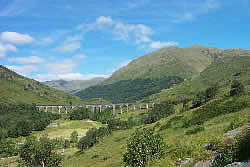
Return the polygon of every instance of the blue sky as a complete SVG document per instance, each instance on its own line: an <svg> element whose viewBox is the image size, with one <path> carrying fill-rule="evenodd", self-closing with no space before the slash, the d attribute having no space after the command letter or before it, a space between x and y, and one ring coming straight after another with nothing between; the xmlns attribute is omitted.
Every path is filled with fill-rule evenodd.
<svg viewBox="0 0 250 167"><path fill-rule="evenodd" d="M193 45L199 45L212 46L220 48L239 48L250 49L249 37L250 27L250 0L156 0L58 0L0 0L0 63L17 72L28 77L41 81L60 79L70 80L83 79L88 79L99 76L104 77L109 77L113 72L126 65L132 60L155 50L165 47L174 46L183 47Z"/></svg>

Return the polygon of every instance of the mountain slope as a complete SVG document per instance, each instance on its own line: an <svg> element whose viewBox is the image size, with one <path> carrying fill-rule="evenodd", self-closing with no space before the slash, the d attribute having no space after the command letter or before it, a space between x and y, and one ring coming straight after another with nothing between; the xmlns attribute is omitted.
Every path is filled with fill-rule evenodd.
<svg viewBox="0 0 250 167"><path fill-rule="evenodd" d="M216 84L221 87L225 86L229 86L231 83L231 81L236 79L239 80L246 85L250 85L250 56L225 56L221 58L216 60L215 62L210 65L197 76L191 79L185 80L182 84L178 85L177 85L171 89L165 89L160 92L161 93L154 94L144 99L144 100L149 101L153 101L166 100L170 97L173 97L173 95L177 97L184 96L191 96L191 97L195 95L199 92L211 86Z"/></svg>
<svg viewBox="0 0 250 167"><path fill-rule="evenodd" d="M34 80L29 79L22 76L10 70L5 67L0 65L0 103L7 104L12 104L21 103L30 104L34 103L39 104L68 104L72 102L73 103L82 103L82 100L81 100L77 97L54 89L44 85Z"/></svg>
<svg viewBox="0 0 250 167"><path fill-rule="evenodd" d="M150 79L158 78L162 78L168 76L178 76L184 78L189 77L202 71L205 67L211 63L211 55L208 53L216 51L219 52L220 50L218 49L199 46L195 46L191 47L183 48L174 47L164 48L141 57L133 61L126 66L121 69L113 74L110 78L104 81L103 84L108 84L116 82L122 80L131 80L141 78L139 79L152 78Z"/></svg>
<svg viewBox="0 0 250 167"><path fill-rule="evenodd" d="M56 89L61 90L65 92L73 94L81 90L83 90L91 86L93 86L99 83L104 80L106 79L101 77L99 78L95 78L88 80L75 80L71 81L59 80L49 81L42 83L48 86Z"/></svg>
<svg viewBox="0 0 250 167"><path fill-rule="evenodd" d="M250 51L241 49L229 49L225 50L212 47L198 46L192 46L183 48L173 47L165 48L160 50L138 58L130 63L125 67L114 73L111 77L97 85L86 89L75 94L84 99L102 97L113 102L127 102L139 100L145 98L145 97L158 92L162 89L167 89L174 85L181 83L184 80L189 80L197 76L207 67L213 62L223 57L242 55L250 55ZM180 78L173 81L173 84L163 84L168 82L170 78ZM131 81L134 81L133 85L131 85ZM131 94L133 94L134 98L131 98ZM164 83L160 81L165 80ZM141 87L138 89L133 89ZM148 83L151 82L152 84Z"/></svg>

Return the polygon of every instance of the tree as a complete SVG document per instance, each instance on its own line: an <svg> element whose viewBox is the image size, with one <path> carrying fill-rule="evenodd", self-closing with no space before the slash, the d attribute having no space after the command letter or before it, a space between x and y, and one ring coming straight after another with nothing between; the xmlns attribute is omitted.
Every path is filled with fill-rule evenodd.
<svg viewBox="0 0 250 167"><path fill-rule="evenodd" d="M147 163L153 160L161 158L164 155L166 146L163 141L163 138L158 134L154 134L154 130L152 129L148 129L144 128L143 130L137 130L131 137L128 141L127 144L127 151L123 156L123 160L127 166L136 167L145 167Z"/></svg>
<svg viewBox="0 0 250 167"><path fill-rule="evenodd" d="M78 144L78 148L82 151L85 149L89 148L90 147L95 146L93 145L99 142L98 130L94 128L93 128L89 130L88 131L86 134L86 136L82 137L79 142Z"/></svg>
<svg viewBox="0 0 250 167"><path fill-rule="evenodd" d="M212 99L215 98L218 92L218 87L217 86L213 86L208 88L205 90L205 98L206 100L205 101L207 102Z"/></svg>
<svg viewBox="0 0 250 167"><path fill-rule="evenodd" d="M215 98L218 92L218 88L215 84L215 86L210 87L206 89L207 90L201 92L197 94L193 101L192 108L200 107L202 105Z"/></svg>
<svg viewBox="0 0 250 167"><path fill-rule="evenodd" d="M157 104L155 105L153 109L146 114L144 118L144 123L146 124L150 124L155 122L174 113L175 111L174 107L173 105L168 103L169 102L163 102L165 103Z"/></svg>
<svg viewBox="0 0 250 167"><path fill-rule="evenodd" d="M22 120L18 121L14 129L10 130L9 132L9 136L12 137L27 136L29 136L31 132L32 128L32 124L29 122L25 120Z"/></svg>
<svg viewBox="0 0 250 167"><path fill-rule="evenodd" d="M26 166L31 167L35 167L33 166L40 167L57 167L60 165L62 158L62 157L55 152L55 143L51 140L46 137L43 137L38 140L35 139L37 138L32 137L28 137L26 140L26 141L20 150L20 158L22 159Z"/></svg>
<svg viewBox="0 0 250 167"><path fill-rule="evenodd" d="M78 132L74 130L71 134L70 141L72 143L77 143L78 139Z"/></svg>
<svg viewBox="0 0 250 167"><path fill-rule="evenodd" d="M101 127L99 129L93 128L89 130L86 134L86 136L83 136L78 143L77 147L79 147L77 148L81 150L79 151L83 151L83 150L93 146L101 140L99 139L101 139L105 136L110 134L111 132L111 130L109 128Z"/></svg>
<svg viewBox="0 0 250 167"><path fill-rule="evenodd" d="M70 120L78 120L89 119L89 110L86 108L80 108L82 109L74 110L74 111L70 113Z"/></svg>
<svg viewBox="0 0 250 167"><path fill-rule="evenodd" d="M231 85L230 96L241 95L243 92L244 94L244 85L240 82L238 80L234 80Z"/></svg>
<svg viewBox="0 0 250 167"><path fill-rule="evenodd" d="M18 153L17 148L18 150L17 146L13 140L12 142L12 139L7 138L3 138L1 139L0 140L0 157L8 157L17 155Z"/></svg>

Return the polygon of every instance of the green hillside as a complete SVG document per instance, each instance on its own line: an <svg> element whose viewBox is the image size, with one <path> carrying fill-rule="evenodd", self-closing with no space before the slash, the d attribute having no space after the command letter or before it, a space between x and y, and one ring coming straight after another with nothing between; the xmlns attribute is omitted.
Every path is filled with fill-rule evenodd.
<svg viewBox="0 0 250 167"><path fill-rule="evenodd" d="M174 47L164 48L146 55L134 60L126 66L122 68L113 74L109 79L105 80L102 84L108 84L116 82L122 80L129 80L151 78L151 79L158 78L162 78L168 76L178 76L184 78L188 78L195 74L197 74L203 70L206 66L210 64L212 60L210 55L214 52L219 53L220 51L219 49L211 48L200 46L195 46L191 47L182 48Z"/></svg>
<svg viewBox="0 0 250 167"><path fill-rule="evenodd" d="M0 90L1 94L0 99L0 103L5 104L15 104L19 103L32 104L32 103L45 105L46 104L70 104L71 102L77 104L83 102L78 97L59 91L49 87L42 84L37 81L26 78L10 70L3 66L0 66Z"/></svg>
<svg viewBox="0 0 250 167"><path fill-rule="evenodd" d="M239 55L250 55L250 51L241 49L227 49L227 50L210 47L200 46L192 46L183 48L173 47L165 48L160 50L138 58L116 72L111 77L97 85L86 89L75 94L83 99L103 97L108 100L114 102L127 102L140 100L152 94L158 93L162 89L168 89L175 85L180 84L183 80L187 81L193 80L213 62L225 57L239 57ZM168 84L169 78L179 78L178 81L174 80L172 84ZM196 83L200 88L202 83ZM193 83L192 85L196 87Z"/></svg>
<svg viewBox="0 0 250 167"><path fill-rule="evenodd" d="M52 88L53 88L69 93L73 94L81 90L83 90L91 86L93 86L99 83L104 80L106 79L101 77L99 78L95 78L88 80L76 80L70 81L60 80L56 80L43 82L43 84L44 84Z"/></svg>
<svg viewBox="0 0 250 167"><path fill-rule="evenodd" d="M217 84L221 87L227 86L231 83L229 82L236 79L241 81L245 84L248 85L250 82L250 56L225 56L221 58L216 60L215 62L210 65L203 71L200 74L193 78L185 80L182 84L178 85L177 85L171 89L165 89L160 92L161 93L154 94L144 99L144 100L155 101L166 100L172 98L179 98L183 96L188 97L192 97L198 93L199 92L209 87L210 86Z"/></svg>

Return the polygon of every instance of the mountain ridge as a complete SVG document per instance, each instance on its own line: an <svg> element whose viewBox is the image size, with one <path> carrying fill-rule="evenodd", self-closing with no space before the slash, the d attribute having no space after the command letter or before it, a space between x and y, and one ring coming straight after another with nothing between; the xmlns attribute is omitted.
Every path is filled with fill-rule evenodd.
<svg viewBox="0 0 250 167"><path fill-rule="evenodd" d="M106 79L101 77L97 77L92 79L86 80L74 80L70 81L62 80L55 80L43 82L43 84L47 85L48 86L68 93L74 94L79 91L82 90L83 90L91 86L93 86L105 80Z"/></svg>
<svg viewBox="0 0 250 167"><path fill-rule="evenodd" d="M13 71L2 65L0 65L0 93L1 91L0 103L5 104L37 104L46 105L53 104L51 105L58 104L59 104L82 103L84 102L80 99L80 98L49 87L35 80L27 78L21 75L20 75Z"/></svg>
<svg viewBox="0 0 250 167"><path fill-rule="evenodd" d="M137 88L141 87L143 88L137 91L141 92L137 94L133 100L140 100L140 98L145 98L146 95L150 96L150 93L154 94L158 92L162 89L168 89L177 84L180 84L180 82L165 86L161 84L165 83L167 82L161 82L155 83L150 86L148 83L148 79L152 81L152 82L166 79L166 81L168 77L180 77L183 81L191 79L199 75L204 70L212 63L221 58L231 56L250 55L250 51L242 49L221 49L213 47L209 47L197 45L193 46L180 48L178 47L173 47L165 48L158 50L140 57L132 61L126 66L115 72L111 77L96 85L97 86L90 87L82 91L77 92L77 96L81 97L82 99L93 98L99 98L101 97L108 98L108 100L116 99L130 100L128 95L132 93L132 90L136 92L133 88ZM131 85L129 81L135 81L135 85ZM122 88L118 87L122 84Z"/></svg>

